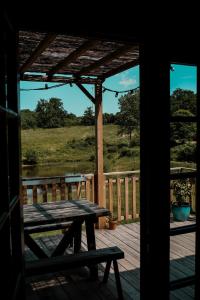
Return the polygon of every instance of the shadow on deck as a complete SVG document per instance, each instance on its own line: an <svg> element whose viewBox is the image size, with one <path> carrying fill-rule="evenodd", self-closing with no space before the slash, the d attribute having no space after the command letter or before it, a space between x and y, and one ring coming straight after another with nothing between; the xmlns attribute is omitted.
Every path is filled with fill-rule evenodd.
<svg viewBox="0 0 200 300"><path fill-rule="evenodd" d="M50 299L59 300L64 299L69 300L74 299L101 300L109 298L109 300L117 299L115 280L114 274L112 268L110 274L108 283L106 285L101 283L104 267L103 263L99 269L99 281L89 281L88 272L87 268L81 268L81 269L44 275L36 278L31 278L27 280L27 300L37 300ZM139 233L140 227L139 223L130 223L132 224L119 225L116 230L96 230L96 238L97 248L102 248L117 245L125 252L125 258L118 261L123 291L125 300L139 299L140 279L140 237ZM194 232L182 235L171 237L170 242L170 276L171 280L186 277L194 274L195 262L195 237ZM60 235L52 235L50 236L37 238L37 242L49 255L53 249L60 239ZM194 287L187 287L171 292L170 299L175 300L179 299L184 300L194 299ZM34 259L33 254L26 248L26 260ZM82 249L86 247L86 237L83 231ZM170 227L175 227L180 226L180 223L173 222ZM181 225L187 225L192 223L192 221L181 223Z"/></svg>

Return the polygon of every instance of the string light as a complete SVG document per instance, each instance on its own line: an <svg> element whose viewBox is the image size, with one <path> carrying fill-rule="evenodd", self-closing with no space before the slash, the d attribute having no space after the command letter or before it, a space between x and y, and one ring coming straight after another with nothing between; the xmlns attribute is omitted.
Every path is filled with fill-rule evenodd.
<svg viewBox="0 0 200 300"><path fill-rule="evenodd" d="M139 90L139 86L133 89L125 90L115 90L107 88L104 86L102 86L102 91L103 93L107 91L110 92L114 93L116 98L120 95L119 94L129 93L132 94L138 90ZM73 85L73 83L71 82L69 83L63 83L51 86L48 86L48 84L45 84L45 87L36 88L24 89L20 89L20 91L29 91L46 90L56 88L69 84L71 88Z"/></svg>

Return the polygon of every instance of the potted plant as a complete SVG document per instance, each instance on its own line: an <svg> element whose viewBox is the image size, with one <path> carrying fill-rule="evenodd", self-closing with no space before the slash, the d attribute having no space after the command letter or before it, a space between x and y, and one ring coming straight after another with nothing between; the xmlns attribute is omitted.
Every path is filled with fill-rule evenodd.
<svg viewBox="0 0 200 300"><path fill-rule="evenodd" d="M188 218L190 214L191 208L192 185L190 179L179 179L174 181L171 187L173 190L173 194L175 197L175 201L172 201L171 206L173 216L174 220L179 221L186 221Z"/></svg>
<svg viewBox="0 0 200 300"><path fill-rule="evenodd" d="M116 229L118 223L117 218L118 217L115 217L111 214L108 218L108 227L111 231L112 230Z"/></svg>

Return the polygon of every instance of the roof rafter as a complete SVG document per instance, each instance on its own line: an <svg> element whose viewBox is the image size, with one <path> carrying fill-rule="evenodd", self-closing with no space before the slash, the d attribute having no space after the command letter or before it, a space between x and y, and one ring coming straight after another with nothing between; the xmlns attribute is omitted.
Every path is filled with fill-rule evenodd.
<svg viewBox="0 0 200 300"><path fill-rule="evenodd" d="M43 40L41 40L39 44L28 59L27 60L20 68L19 70L20 74L22 74L27 71L29 67L33 64L42 52L53 42L57 35L58 34L50 33L48 34L47 34Z"/></svg>
<svg viewBox="0 0 200 300"><path fill-rule="evenodd" d="M60 70L64 67L65 67L69 64L75 60L89 49L94 46L97 42L96 40L88 40L77 49L70 54L64 59L56 65L49 70L49 72L47 72L47 76L50 78L51 77Z"/></svg>
<svg viewBox="0 0 200 300"><path fill-rule="evenodd" d="M81 69L78 73L76 73L77 76L84 75L88 74L87 73L96 69L102 65L103 65L113 60L127 52L135 47L136 46L130 45L126 45L124 46L123 46L111 53L107 55L101 59L90 65Z"/></svg>
<svg viewBox="0 0 200 300"><path fill-rule="evenodd" d="M116 68L112 69L109 71L105 73L101 76L100 77L104 78L104 79L117 74L126 70L130 68L138 65L139 63L139 59L136 60L132 61L131 61L120 66Z"/></svg>
<svg viewBox="0 0 200 300"><path fill-rule="evenodd" d="M88 91L83 85L78 82L76 82L76 84L83 93L95 104L95 99L90 93L89 91L88 93Z"/></svg>
<svg viewBox="0 0 200 300"><path fill-rule="evenodd" d="M23 77L22 75L21 80L25 81L29 81L46 82L53 82L70 83L74 83L78 82L82 84L97 84L95 83L99 80L97 78L83 77L78 78L70 77L58 76L54 76L51 78L49 80L47 76L46 76L35 74L23 74Z"/></svg>

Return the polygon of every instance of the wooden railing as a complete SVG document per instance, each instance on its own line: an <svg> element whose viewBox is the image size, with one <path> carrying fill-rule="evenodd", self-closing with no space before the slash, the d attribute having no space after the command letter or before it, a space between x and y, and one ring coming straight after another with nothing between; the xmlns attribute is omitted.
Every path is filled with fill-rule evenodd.
<svg viewBox="0 0 200 300"><path fill-rule="evenodd" d="M86 198L92 202L94 202L94 174L87 174L80 176L44 177L22 179L21 195L22 203L26 204L29 203L34 203L34 204L43 202L64 200L69 199L82 199ZM119 172L105 173L104 197L104 207L107 207L118 220L138 219L139 215L139 181L138 179L139 171L131 171L129 172Z"/></svg>
<svg viewBox="0 0 200 300"><path fill-rule="evenodd" d="M37 203L70 199L82 199L86 198L92 202L94 202L94 174L86 174L84 175L76 175L51 177L25 178L22 181L21 195L22 203ZM102 195L104 199L104 207L108 208L112 213L114 217L117 217L118 221L127 220L131 219L136 221L139 217L140 206L139 195L139 171L127 171L125 172L116 172L104 173L105 178L104 185L104 195ZM181 174L182 172L187 171L187 168L172 168L171 173ZM192 187L193 191L192 202L192 209L195 213L195 181ZM173 200L173 190L171 190L171 195L170 200ZM188 171L192 171L189 168Z"/></svg>

